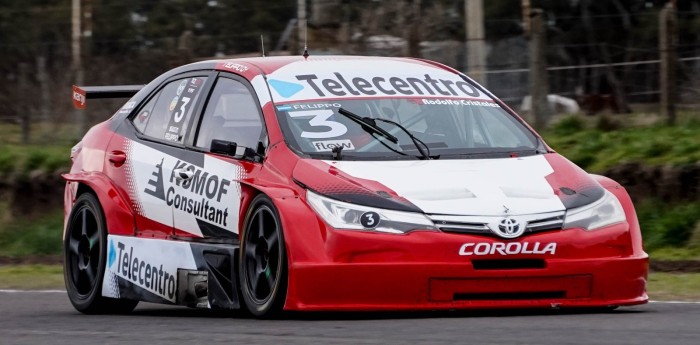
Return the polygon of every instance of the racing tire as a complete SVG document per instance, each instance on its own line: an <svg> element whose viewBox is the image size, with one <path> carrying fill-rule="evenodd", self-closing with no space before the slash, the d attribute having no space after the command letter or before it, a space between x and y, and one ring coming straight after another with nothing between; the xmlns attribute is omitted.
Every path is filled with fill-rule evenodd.
<svg viewBox="0 0 700 345"><path fill-rule="evenodd" d="M254 316L260 318L273 318L280 315L286 299L287 287L287 262L285 242L279 215L272 201L267 196L260 194L252 201L245 218L243 237L241 243L239 262L239 283L242 299L248 311Z"/></svg>
<svg viewBox="0 0 700 345"><path fill-rule="evenodd" d="M97 198L92 193L83 193L77 199L70 213L66 227L64 242L64 280L69 299L75 309L82 313L89 314L121 314L130 312L139 304L137 300L115 299L101 296L107 253L107 229L103 211Z"/></svg>

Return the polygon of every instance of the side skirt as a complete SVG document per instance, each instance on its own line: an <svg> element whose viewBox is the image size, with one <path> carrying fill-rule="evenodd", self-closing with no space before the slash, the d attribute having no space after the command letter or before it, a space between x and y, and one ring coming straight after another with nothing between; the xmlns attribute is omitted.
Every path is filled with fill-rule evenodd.
<svg viewBox="0 0 700 345"><path fill-rule="evenodd" d="M203 308L232 309L239 309L236 263L239 246L235 244L216 244L178 241L109 235L106 268L102 288L102 296L113 298L135 299L143 301Z"/></svg>

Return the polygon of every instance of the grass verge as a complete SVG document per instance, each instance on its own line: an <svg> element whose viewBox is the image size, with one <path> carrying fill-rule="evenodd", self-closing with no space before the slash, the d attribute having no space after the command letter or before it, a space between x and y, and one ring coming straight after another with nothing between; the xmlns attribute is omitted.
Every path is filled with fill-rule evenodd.
<svg viewBox="0 0 700 345"><path fill-rule="evenodd" d="M0 289L64 289L64 284L63 279L62 266L58 265L19 265L15 266L0 266ZM649 295L652 300L669 300L700 301L700 273L682 273L684 274L653 272L649 274L648 287Z"/></svg>
<svg viewBox="0 0 700 345"><path fill-rule="evenodd" d="M685 273L681 274L671 273L654 272L649 275L647 287L650 299L655 300L669 300L692 301L700 301L700 273Z"/></svg>
<svg viewBox="0 0 700 345"><path fill-rule="evenodd" d="M64 289L63 270L62 265L13 265L11 266L0 266L0 289L28 289L32 290L39 289Z"/></svg>

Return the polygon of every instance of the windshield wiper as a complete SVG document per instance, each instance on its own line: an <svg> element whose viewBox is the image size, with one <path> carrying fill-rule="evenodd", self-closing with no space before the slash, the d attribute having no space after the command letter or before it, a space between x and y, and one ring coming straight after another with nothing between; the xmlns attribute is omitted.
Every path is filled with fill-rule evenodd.
<svg viewBox="0 0 700 345"><path fill-rule="evenodd" d="M373 133L379 134L383 136L394 143L398 143L398 139L394 136L383 129L378 127L374 119L367 117L361 117L358 115L343 108L339 108L338 112L343 115L347 117L353 121L357 123L366 131Z"/></svg>
<svg viewBox="0 0 700 345"><path fill-rule="evenodd" d="M390 120L382 119L376 119L377 120L383 122L392 124L396 126L405 132L409 137L412 141L415 146L420 153L423 159L430 159L430 150L428 146L422 141L416 137L406 128L402 125L396 122ZM421 145L424 146L427 151L428 152L424 151Z"/></svg>
<svg viewBox="0 0 700 345"><path fill-rule="evenodd" d="M369 132L379 134L396 144L397 144L399 139L378 126L375 121L379 121L392 124L404 131L409 137L420 153L423 159L430 159L429 149L427 145L417 138L402 125L394 121L377 118L362 117L347 110L342 108L337 111L341 114L344 115L355 122L361 125L363 129ZM420 144L424 146L427 152L422 148Z"/></svg>

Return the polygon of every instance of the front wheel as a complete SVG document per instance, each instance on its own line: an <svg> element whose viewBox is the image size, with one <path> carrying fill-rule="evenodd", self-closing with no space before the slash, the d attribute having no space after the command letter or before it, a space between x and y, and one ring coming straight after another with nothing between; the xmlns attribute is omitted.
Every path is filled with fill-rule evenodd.
<svg viewBox="0 0 700 345"><path fill-rule="evenodd" d="M239 278L242 298L249 312L257 317L263 318L276 316L281 312L286 298L287 282L287 264L286 251L283 233L278 213L272 201L266 196L261 194L252 201L246 216L244 231L241 246L239 264Z"/></svg>
<svg viewBox="0 0 700 345"><path fill-rule="evenodd" d="M85 314L116 313L126 313L132 311L139 301L106 298L101 296L102 284L105 268L107 232L103 211L97 198L89 193L84 193L77 198L68 220L64 241L64 278L68 296L75 309Z"/></svg>

